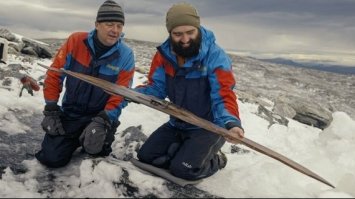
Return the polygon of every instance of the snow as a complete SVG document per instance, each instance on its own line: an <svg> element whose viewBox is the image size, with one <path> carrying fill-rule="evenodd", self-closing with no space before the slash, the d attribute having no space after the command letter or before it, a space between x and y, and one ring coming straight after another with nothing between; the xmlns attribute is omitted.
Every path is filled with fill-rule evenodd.
<svg viewBox="0 0 355 199"><path fill-rule="evenodd" d="M32 42L46 46L48 46L48 44L34 39L28 38L26 38L27 40ZM23 37L24 39L25 37L19 34L13 33L12 34L16 37L14 38L18 41L22 41Z"/></svg>
<svg viewBox="0 0 355 199"><path fill-rule="evenodd" d="M230 149L232 145L228 143L223 146L222 150L226 153L228 160L227 167L195 186L221 197L277 197L283 198L296 197L333 198L350 198L355 197L355 136L354 132L355 122L350 116L343 112L333 112L333 122L324 130L305 125L291 119L287 127L277 124L270 126L268 121L256 115L257 109L257 104L239 102L241 119L246 133L246 137L286 156L308 168L335 185L335 190L269 157L254 151L245 146L239 145L243 149L252 151L248 153L231 153ZM76 152L72 160L67 166L57 169L49 169L39 163L36 159L32 158L23 161L22 163L27 169L23 172L16 172L8 167L4 169L0 179L0 197L35 197L39 198L50 197L88 197L93 198L112 197L125 197L122 192L125 188L119 181L124 174L124 169L129 172L129 180L139 187L140 196L152 193L160 197L169 197L169 192L164 184L164 180L147 174L133 166L130 162L120 161L113 162L107 161L99 161L100 158L85 158ZM25 91L20 99L18 96L21 86L18 80L14 79L10 90L0 88L0 133L5 132L10 135L26 134L30 128L17 118L12 110L22 111L29 116L41 113L44 103L42 92L35 92L33 97ZM116 132L121 132L128 127L142 125L142 130L147 136L169 118L167 115L139 104L131 103L123 110L120 118L121 124ZM44 74L44 70L35 63L40 62L50 65L50 60L37 60L32 63L22 63L30 68L28 73L36 79ZM116 134L116 139L113 145L113 154L119 155L122 141ZM146 80L144 75L136 73L134 79L134 86ZM10 55L8 63L21 63L17 56ZM10 148L9 143L4 143L0 138L0 148ZM5 64L0 64L0 68L6 68ZM138 60L137 65L145 65ZM51 178L54 174L57 178ZM136 143L132 143L133 148Z"/></svg>

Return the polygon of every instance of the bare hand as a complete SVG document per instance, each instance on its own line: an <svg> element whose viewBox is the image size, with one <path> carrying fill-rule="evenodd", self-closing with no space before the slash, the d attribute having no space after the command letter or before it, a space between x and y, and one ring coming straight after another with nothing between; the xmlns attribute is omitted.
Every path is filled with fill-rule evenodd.
<svg viewBox="0 0 355 199"><path fill-rule="evenodd" d="M243 138L244 138L244 133L243 129L242 129L238 127L234 127L230 129L229 132L230 137L225 137L226 141L227 141L231 143L236 144L240 143L239 140Z"/></svg>

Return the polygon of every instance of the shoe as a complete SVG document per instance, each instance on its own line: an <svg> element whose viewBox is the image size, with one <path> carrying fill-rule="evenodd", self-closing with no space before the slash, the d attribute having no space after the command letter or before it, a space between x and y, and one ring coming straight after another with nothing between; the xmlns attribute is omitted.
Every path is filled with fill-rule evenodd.
<svg viewBox="0 0 355 199"><path fill-rule="evenodd" d="M225 168L225 167L227 163L227 158L225 154L220 150L217 152L218 159L218 163L219 169L221 169Z"/></svg>

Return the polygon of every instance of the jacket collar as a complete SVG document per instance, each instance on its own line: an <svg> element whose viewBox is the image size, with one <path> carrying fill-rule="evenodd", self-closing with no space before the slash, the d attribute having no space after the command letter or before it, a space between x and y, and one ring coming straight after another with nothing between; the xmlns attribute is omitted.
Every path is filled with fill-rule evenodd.
<svg viewBox="0 0 355 199"><path fill-rule="evenodd" d="M110 50L101 56L100 58L105 57L106 57L113 54L115 51L119 51L120 47L121 47L124 36L124 33L122 32L119 39ZM91 53L95 54L94 53L95 51L94 48L94 36L96 32L96 29L95 29L88 33L87 43L90 49Z"/></svg>

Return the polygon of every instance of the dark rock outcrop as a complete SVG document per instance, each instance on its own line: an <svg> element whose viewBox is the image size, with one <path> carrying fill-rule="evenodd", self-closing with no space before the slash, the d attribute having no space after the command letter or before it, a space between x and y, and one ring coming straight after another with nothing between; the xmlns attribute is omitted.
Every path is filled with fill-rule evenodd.
<svg viewBox="0 0 355 199"><path fill-rule="evenodd" d="M9 41L9 48L8 53L13 54L17 54L21 53L24 54L41 58L52 58L53 54L50 49L48 44L38 41L23 37L21 39L17 37L7 29L0 29L0 37L4 38Z"/></svg>

